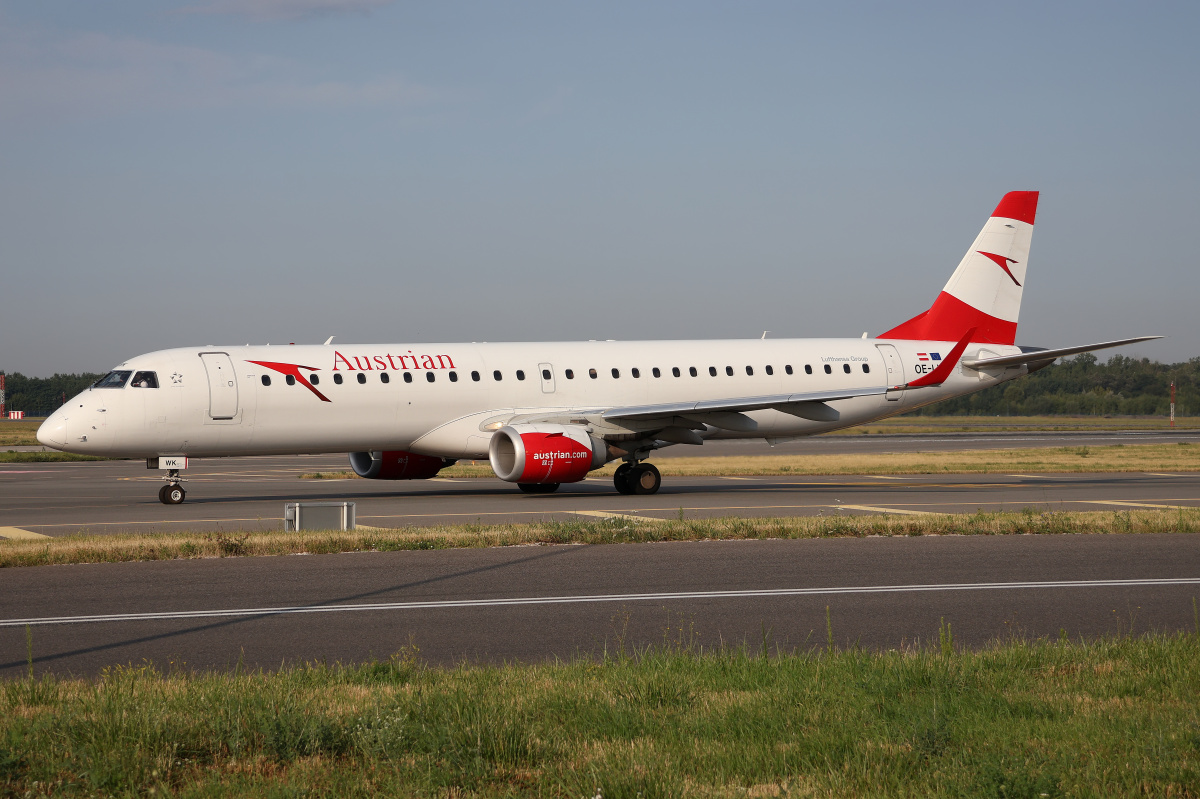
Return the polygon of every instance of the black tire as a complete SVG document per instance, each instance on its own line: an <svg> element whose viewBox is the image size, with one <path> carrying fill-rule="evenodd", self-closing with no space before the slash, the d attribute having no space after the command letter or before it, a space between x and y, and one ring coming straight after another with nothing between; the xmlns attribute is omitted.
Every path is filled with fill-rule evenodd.
<svg viewBox="0 0 1200 799"><path fill-rule="evenodd" d="M635 493L634 487L630 479L630 475L634 467L628 463L624 463L616 468L614 475L614 486L619 493L625 495L631 495Z"/></svg>
<svg viewBox="0 0 1200 799"><path fill-rule="evenodd" d="M164 504L173 505L182 504L187 494L181 485L166 485L160 491L160 499Z"/></svg>
<svg viewBox="0 0 1200 799"><path fill-rule="evenodd" d="M647 463L642 463L631 474L628 480L633 489L633 493L640 495L648 495L656 493L661 485L661 474L654 465Z"/></svg>
<svg viewBox="0 0 1200 799"><path fill-rule="evenodd" d="M558 490L560 483L537 483L533 484L527 483L518 483L519 488L523 493L535 494L552 493Z"/></svg>

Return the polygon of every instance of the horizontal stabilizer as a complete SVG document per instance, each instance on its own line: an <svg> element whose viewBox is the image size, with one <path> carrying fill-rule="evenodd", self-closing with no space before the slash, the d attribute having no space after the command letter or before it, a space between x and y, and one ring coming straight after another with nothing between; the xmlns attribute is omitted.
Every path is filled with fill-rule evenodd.
<svg viewBox="0 0 1200 799"><path fill-rule="evenodd" d="M1163 338L1163 336L1145 336L1134 338L1051 350L1045 349L1035 349L1015 355L988 358L984 359L963 360L962 364L966 367L977 370L987 368L1012 366L1053 360L1061 357Z"/></svg>

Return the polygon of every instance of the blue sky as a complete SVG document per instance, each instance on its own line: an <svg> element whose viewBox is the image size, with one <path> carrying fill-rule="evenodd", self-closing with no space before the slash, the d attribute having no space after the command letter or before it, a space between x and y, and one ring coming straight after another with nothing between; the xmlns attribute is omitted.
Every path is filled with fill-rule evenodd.
<svg viewBox="0 0 1200 799"><path fill-rule="evenodd" d="M743 3L408 3L383 0L204 0L101 2L0 2L0 368L35 375L106 368L134 354L174 346L255 342L523 340L831 336L880 332L928 307L1003 192L1042 190L1018 343L1057 347L1146 333L1171 337L1122 351L1170 362L1200 355L1200 325L1195 324L1200 116L1200 6L1181 3L851 4Z"/></svg>

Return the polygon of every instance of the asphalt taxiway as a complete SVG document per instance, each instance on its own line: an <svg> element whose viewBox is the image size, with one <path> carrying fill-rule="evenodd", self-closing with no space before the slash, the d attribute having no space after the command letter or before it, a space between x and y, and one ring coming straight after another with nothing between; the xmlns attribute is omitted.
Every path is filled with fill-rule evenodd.
<svg viewBox="0 0 1200 799"><path fill-rule="evenodd" d="M386 656L413 642L429 662L535 660L673 642L802 648L825 645L827 612L837 644L887 647L935 641L940 624L949 623L958 642L971 646L1007 636L1083 636L1194 628L1194 600L1200 596L1200 535L948 537L788 541L738 541L585 547L565 546L57 566L0 570L0 676L24 674L28 627L36 670L91 675L110 665L151 661L165 667L226 669L318 660L351 662ZM387 483L359 480L300 480L304 472L344 470L344 455L200 460L188 472L188 502L166 507L155 498L160 477L135 461L0 465L0 535L13 538L127 531L281 529L283 503L298 500L352 500L361 526L394 527L439 523L618 517L651 520L679 517L945 513L983 510L1111 510L1200 507L1200 475L1185 473L906 475L667 478L656 496L618 496L607 478L590 479L548 495L527 495L496 479L448 479ZM893 451L981 448L965 436L814 439L809 448L871 446ZM1044 445L1126 443L1104 436L1037 436ZM706 453L755 454L754 446L730 442ZM985 437L1009 448L1030 446L1021 435Z"/></svg>
<svg viewBox="0 0 1200 799"><path fill-rule="evenodd" d="M165 669L271 669L287 663L381 660L411 643L427 662L535 660L599 655L664 643L794 650L825 647L831 631L836 645L881 648L935 643L944 624L961 646L1015 637L1081 637L1194 629L1194 600L1200 596L1200 535L1162 535L941 537L702 542L597 546L554 546L52 566L0 570L0 676L20 677L27 668L27 641L31 641L35 672L92 675L111 665L152 662Z"/></svg>
<svg viewBox="0 0 1200 799"><path fill-rule="evenodd" d="M156 499L162 476L134 461L0 464L0 537L31 537L133 531L281 529L284 503L294 501L354 501L360 525L384 527L454 523L493 523L617 515L659 518L730 516L786 516L843 513L950 513L1013 509L1095 510L1146 507L1200 507L1200 474L1184 473L1027 474L1018 469L1000 474L871 476L666 477L658 495L625 497L614 492L610 478L593 477L548 495L526 495L498 479L437 478L423 481L301 480L301 473L346 471L345 455L202 459L186 472L188 499L182 506L164 506ZM978 448L977 433L964 436L874 436L813 439L779 451L804 453L835 446L841 452L861 452L869 439L874 451L940 451ZM1041 435L1022 434L984 436L992 444L1022 449L1032 437L1047 446L1061 446L1064 439L1080 445L1123 443L1131 438L1164 442L1200 439L1196 433L1151 436L1145 433ZM709 454L754 454L764 443L722 442L703 448ZM678 447L661 453L690 454L700 449Z"/></svg>

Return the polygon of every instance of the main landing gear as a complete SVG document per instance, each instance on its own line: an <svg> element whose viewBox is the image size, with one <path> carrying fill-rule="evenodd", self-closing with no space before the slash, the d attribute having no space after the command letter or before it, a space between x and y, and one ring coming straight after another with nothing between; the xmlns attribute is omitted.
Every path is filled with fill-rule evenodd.
<svg viewBox="0 0 1200 799"><path fill-rule="evenodd" d="M637 494L644 495L655 494L661 486L661 475L658 469L650 463L636 463L626 462L617 467L614 476L614 485L619 493L627 495Z"/></svg>
<svg viewBox="0 0 1200 799"><path fill-rule="evenodd" d="M181 504L184 500L186 496L186 492L180 484L183 480L179 475L179 469L170 469L166 478L167 484L161 487L158 495L159 499L163 504L174 505Z"/></svg>

